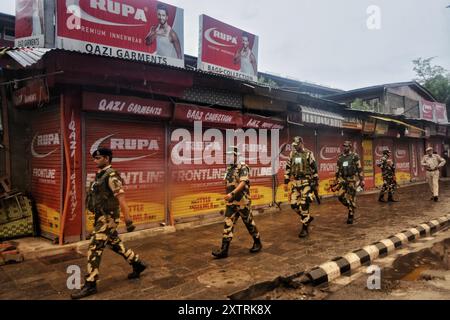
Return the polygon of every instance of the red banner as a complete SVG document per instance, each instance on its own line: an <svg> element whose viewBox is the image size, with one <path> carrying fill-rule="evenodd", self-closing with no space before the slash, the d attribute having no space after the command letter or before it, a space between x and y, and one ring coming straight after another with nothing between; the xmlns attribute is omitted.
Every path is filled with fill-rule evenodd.
<svg viewBox="0 0 450 320"><path fill-rule="evenodd" d="M13 102L16 107L23 106L27 106L39 105L45 103L49 101L48 89L46 84L41 78L36 80L32 80L27 82L25 86L19 89L13 91Z"/></svg>
<svg viewBox="0 0 450 320"><path fill-rule="evenodd" d="M70 180L64 182L69 184L69 200L65 218L64 231L64 238L70 242L79 241L82 233L82 212L83 204L82 161L81 123L81 110L78 108L79 104L79 97L74 97L69 95L65 95L65 99L64 106L65 106L64 115L65 122L64 126L65 141L67 145L69 157L69 167L66 166L66 161L64 164L66 172L69 170ZM66 187L64 187L64 192L66 191ZM68 239L70 237L73 239Z"/></svg>
<svg viewBox="0 0 450 320"><path fill-rule="evenodd" d="M83 92L83 110L110 113L117 113L133 115L138 115L158 119L168 119L172 117L172 105L170 102L153 100L127 96L120 96Z"/></svg>
<svg viewBox="0 0 450 320"><path fill-rule="evenodd" d="M16 13L15 36L15 47L44 47L44 0L16 0Z"/></svg>
<svg viewBox="0 0 450 320"><path fill-rule="evenodd" d="M243 128L265 129L269 130L274 129L284 130L285 125L282 121L269 118L257 115L252 115L247 114L243 115Z"/></svg>
<svg viewBox="0 0 450 320"><path fill-rule="evenodd" d="M429 101L423 100L421 106L421 118L425 120L434 121L434 103Z"/></svg>
<svg viewBox="0 0 450 320"><path fill-rule="evenodd" d="M174 120L183 124L188 123L192 123L198 121L202 122L202 126L223 127L235 127L242 128L242 117L240 111L226 111L192 105L184 104L176 104L174 114Z"/></svg>
<svg viewBox="0 0 450 320"><path fill-rule="evenodd" d="M58 48L105 56L109 56L146 62L184 67L184 50L183 9L178 8L158 1L150 0L132 0L112 1L98 0L94 1L84 0L57 0L57 31L56 44Z"/></svg>
<svg viewBox="0 0 450 320"><path fill-rule="evenodd" d="M205 71L233 77L251 81L257 81L258 47L258 37L205 15L200 15L200 45L198 63L198 68Z"/></svg>

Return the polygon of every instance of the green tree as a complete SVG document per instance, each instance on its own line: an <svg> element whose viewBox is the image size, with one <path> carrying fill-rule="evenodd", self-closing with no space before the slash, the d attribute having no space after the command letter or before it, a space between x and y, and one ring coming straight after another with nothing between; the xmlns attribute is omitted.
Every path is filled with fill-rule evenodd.
<svg viewBox="0 0 450 320"><path fill-rule="evenodd" d="M441 66L435 65L432 64L432 60L436 57L425 58L420 58L413 60L414 67L413 69L416 73L417 77L418 78L414 79L426 88L434 95L436 99L440 102L446 103L448 109L450 106L450 74L446 69Z"/></svg>

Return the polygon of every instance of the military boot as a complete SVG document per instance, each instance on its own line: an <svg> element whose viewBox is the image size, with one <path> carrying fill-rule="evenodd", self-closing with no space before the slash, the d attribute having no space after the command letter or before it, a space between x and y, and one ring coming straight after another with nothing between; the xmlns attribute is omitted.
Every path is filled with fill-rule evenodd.
<svg viewBox="0 0 450 320"><path fill-rule="evenodd" d="M309 226L312 222L314 219L314 217L310 217L307 223L303 223L302 228L299 234L300 239L301 238L304 238L308 236L309 234L309 229L308 231Z"/></svg>
<svg viewBox="0 0 450 320"><path fill-rule="evenodd" d="M254 242L252 248L249 250L251 253L255 253L259 252L262 248L262 246L260 238L254 238Z"/></svg>
<svg viewBox="0 0 450 320"><path fill-rule="evenodd" d="M397 202L399 201L394 199L392 194L389 194L388 197L388 202Z"/></svg>
<svg viewBox="0 0 450 320"><path fill-rule="evenodd" d="M300 239L301 238L304 238L308 236L309 235L308 226L309 225L303 224L301 231L299 234Z"/></svg>
<svg viewBox="0 0 450 320"><path fill-rule="evenodd" d="M384 194L380 194L378 200L380 202L385 202L384 198Z"/></svg>
<svg viewBox="0 0 450 320"><path fill-rule="evenodd" d="M97 293L97 289L96 284L95 282L85 282L85 283L82 288L82 289L75 293L71 294L71 298L75 300L83 298Z"/></svg>
<svg viewBox="0 0 450 320"><path fill-rule="evenodd" d="M350 211L349 211L348 215L347 224L351 225L352 223L353 225L354 219L354 212Z"/></svg>
<svg viewBox="0 0 450 320"><path fill-rule="evenodd" d="M231 241L227 239L223 239L221 249L216 250L212 252L212 255L217 259L225 258L228 257L228 253L229 247Z"/></svg>
<svg viewBox="0 0 450 320"><path fill-rule="evenodd" d="M135 262L132 264L133 270L129 275L128 273L128 279L134 279L139 278L141 273L147 268L147 265L141 261L137 261L139 262Z"/></svg>

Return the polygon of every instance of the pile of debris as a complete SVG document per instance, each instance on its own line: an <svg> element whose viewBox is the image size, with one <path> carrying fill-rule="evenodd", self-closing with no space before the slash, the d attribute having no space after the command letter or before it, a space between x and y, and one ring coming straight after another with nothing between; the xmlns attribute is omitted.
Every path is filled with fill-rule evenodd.
<svg viewBox="0 0 450 320"><path fill-rule="evenodd" d="M0 243L0 266L7 264L14 263L18 263L23 261L24 259L23 255L20 253L16 245L12 242L2 242L4 243Z"/></svg>

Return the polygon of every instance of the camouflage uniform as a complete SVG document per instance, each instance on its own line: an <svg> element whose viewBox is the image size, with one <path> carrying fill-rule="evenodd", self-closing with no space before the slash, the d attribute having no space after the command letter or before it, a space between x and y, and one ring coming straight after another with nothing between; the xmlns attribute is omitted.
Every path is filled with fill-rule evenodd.
<svg viewBox="0 0 450 320"><path fill-rule="evenodd" d="M244 162L237 164L228 165L224 180L226 185L226 193L232 195L232 199L226 203L225 217L221 249L212 252L212 255L218 258L227 258L229 246L233 236L234 227L240 216L254 241L253 247L249 251L255 253L260 251L262 247L260 239L260 235L258 231L252 215L251 207L250 188L250 181L249 177L250 169ZM242 191L235 193L234 192L241 182L245 182L245 186ZM236 146L233 152L236 156L238 155Z"/></svg>
<svg viewBox="0 0 450 320"><path fill-rule="evenodd" d="M102 254L106 244L115 252L122 256L130 265L140 263L139 256L134 253L131 249L126 249L118 235L117 228L120 221L120 208L119 203L116 197L124 191L122 187L122 181L118 172L109 166L97 173L95 181L90 185L87 201L88 209L95 214L94 230L90 242L88 252L88 261L86 282L97 282L99 275L99 268Z"/></svg>
<svg viewBox="0 0 450 320"><path fill-rule="evenodd" d="M384 196L387 191L388 194L388 201L394 201L393 196L397 187L396 177L395 176L395 164L389 158L389 153L385 152L377 165L382 171L383 185L380 192L379 197L379 201L384 202Z"/></svg>
<svg viewBox="0 0 450 320"><path fill-rule="evenodd" d="M251 209L249 170L249 167L244 163L236 165L229 165L225 178L227 193L232 192L237 187L242 180L246 182L244 190L235 195L231 202L226 203L225 220L225 224L223 232L223 238L228 241L231 241L233 237L233 232L234 226L240 215L248 231L253 238L259 238L260 236L252 216Z"/></svg>
<svg viewBox="0 0 450 320"><path fill-rule="evenodd" d="M360 159L359 155L351 151L347 154L343 153L339 156L337 163L336 180L338 184L338 198L341 203L348 208L348 218L347 223L352 225L356 206L356 194L359 181L363 181L362 178L362 168ZM358 181L357 175L360 179Z"/></svg>
<svg viewBox="0 0 450 320"><path fill-rule="evenodd" d="M120 221L120 207L124 209L125 220L127 220L128 214L125 200L122 195L124 191L122 187L122 181L118 172L113 169L110 164L113 156L111 149L105 148L99 148L91 154L97 166L102 169L97 172L94 182L91 183L87 193L86 202L87 209L95 215L94 230L91 235L88 253L87 273L83 287L77 292L71 294L71 299L80 299L91 295L97 293L97 283L99 276L99 270L102 253L107 244L115 252L122 256L133 267L133 272L128 275L129 279L139 278L140 275L147 267L131 249L126 249L118 235L117 228ZM127 231L134 229L131 219L128 218Z"/></svg>
<svg viewBox="0 0 450 320"><path fill-rule="evenodd" d="M290 201L291 207L300 217L302 225L302 230L306 230L313 219L310 215L309 208L312 201L313 203L315 197L312 183L317 183L318 179L317 165L312 151L304 148L302 151L298 151L294 148L286 164L285 171L285 183L290 183ZM297 145L296 140L294 140L293 146ZM298 141L303 141L299 137ZM306 234L301 235L306 237Z"/></svg>

